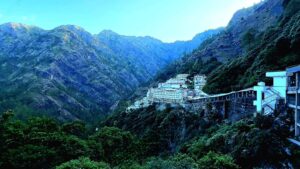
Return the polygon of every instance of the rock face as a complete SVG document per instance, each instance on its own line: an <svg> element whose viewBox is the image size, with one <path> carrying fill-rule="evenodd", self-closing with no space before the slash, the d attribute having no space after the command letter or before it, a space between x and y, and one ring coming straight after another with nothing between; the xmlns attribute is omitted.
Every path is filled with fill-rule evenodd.
<svg viewBox="0 0 300 169"><path fill-rule="evenodd" d="M186 42L167 44L150 37L127 37L119 35L110 31L106 31L96 35L92 35L81 28L76 26L68 25L58 27L52 30L45 30L32 26L15 23L8 23L0 26L0 112L4 112L8 109L14 109L19 118L23 118L29 115L49 115L60 120L72 120L79 119L87 121L91 121L102 115L109 113L109 108L120 99L126 96L141 84L149 80L156 72L175 59L181 56L182 52L190 50L197 47ZM197 40L198 45L202 42Z"/></svg>
<svg viewBox="0 0 300 169"><path fill-rule="evenodd" d="M275 25L283 12L282 0L268 0L249 8L243 9L235 13L229 24L223 32L213 40L213 42L204 49L197 51L193 57L202 57L205 59L212 57L216 57L219 61L224 62L243 55L245 51L245 46L241 43L243 43L243 37L248 31L252 31L256 36L261 32L265 31L269 27Z"/></svg>

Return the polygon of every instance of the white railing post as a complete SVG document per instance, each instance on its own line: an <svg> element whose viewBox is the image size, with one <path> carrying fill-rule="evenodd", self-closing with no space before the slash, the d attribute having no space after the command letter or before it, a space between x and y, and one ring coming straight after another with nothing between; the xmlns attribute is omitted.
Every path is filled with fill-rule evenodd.
<svg viewBox="0 0 300 169"><path fill-rule="evenodd" d="M256 107L257 114L258 113L262 113L262 108L263 110L262 104L263 98L263 94L265 90L265 83L263 82L259 82L257 87L256 85L254 88L254 90L257 92L256 99L253 103Z"/></svg>

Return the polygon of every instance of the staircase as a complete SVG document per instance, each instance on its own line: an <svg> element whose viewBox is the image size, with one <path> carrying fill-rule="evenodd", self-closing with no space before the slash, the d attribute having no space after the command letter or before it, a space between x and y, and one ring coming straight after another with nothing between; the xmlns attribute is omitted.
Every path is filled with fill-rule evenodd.
<svg viewBox="0 0 300 169"><path fill-rule="evenodd" d="M263 114L265 115L269 115L273 113L276 107L276 105L277 101L281 98L280 93L275 90L271 87L268 87L265 91L264 93L265 95L264 101L263 99L262 103L262 107L264 110Z"/></svg>

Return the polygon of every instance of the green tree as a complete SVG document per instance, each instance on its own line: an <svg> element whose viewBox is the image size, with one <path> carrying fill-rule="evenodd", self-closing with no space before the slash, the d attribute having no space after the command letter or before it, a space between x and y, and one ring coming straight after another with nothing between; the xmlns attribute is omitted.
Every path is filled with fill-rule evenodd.
<svg viewBox="0 0 300 169"><path fill-rule="evenodd" d="M86 136L86 128L84 122L80 121L76 121L72 122L63 124L62 129L65 133L77 136L81 138L84 138L82 137Z"/></svg>
<svg viewBox="0 0 300 169"><path fill-rule="evenodd" d="M107 164L103 162L98 162L92 161L88 158L87 157L83 157L76 160L72 160L64 163L56 167L56 169L110 169L110 166Z"/></svg>
<svg viewBox="0 0 300 169"><path fill-rule="evenodd" d="M93 140L102 144L102 149L103 147L105 161L109 162L113 164L117 164L123 161L137 158L140 147L138 139L129 132L121 130L121 129L114 127L102 127L97 133L92 136L91 136L90 140Z"/></svg>
<svg viewBox="0 0 300 169"><path fill-rule="evenodd" d="M236 165L233 159L233 158L227 155L218 154L213 152L209 152L208 154L204 156L200 159L199 160L198 159L199 169L237 169L239 168L237 164Z"/></svg>

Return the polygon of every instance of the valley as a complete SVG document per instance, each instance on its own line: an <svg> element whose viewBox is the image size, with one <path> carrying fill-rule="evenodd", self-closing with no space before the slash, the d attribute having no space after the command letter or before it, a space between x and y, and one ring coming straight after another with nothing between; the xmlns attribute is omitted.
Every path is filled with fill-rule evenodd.
<svg viewBox="0 0 300 169"><path fill-rule="evenodd" d="M149 37L132 37L119 35L111 31L104 31L97 35L92 35L80 27L69 25L58 27L52 30L44 30L37 27L13 23L8 23L0 26L0 55L1 65L0 69L1 73L0 80L1 84L0 107L0 113L12 109L17 115L21 119L34 115L42 116L47 115L58 119L62 121L79 120L90 122L94 121L110 113L110 108L119 100L128 97L139 85L144 83L151 79L160 70L169 63L180 57L184 52L188 52L196 48L198 44L217 33L222 29L208 31L198 35L192 41L169 43L164 43L156 39Z"/></svg>
<svg viewBox="0 0 300 169"><path fill-rule="evenodd" d="M186 41L165 42L150 36L131 36L119 34L110 30L104 30L94 35L77 25L63 25L48 30L26 24L11 22L0 25L0 168L7 169L170 169L300 169L300 4L300 0L264 0L249 7L243 8L234 13L227 26L208 30L195 35L193 39ZM132 26L128 19L139 10L141 17L136 28L130 28L138 34L152 24L167 25L172 24L173 19L179 22L185 14L190 14L185 23L195 18L193 11L187 10L179 2L173 1L165 7L163 13L157 9L165 4L145 4L141 2L124 4L117 2L95 2L78 2L87 8L71 17L77 19L89 12L82 12L97 7L91 14L95 14L102 9L100 18L89 17L95 27L97 21L111 25L115 18L123 31ZM181 29L187 33L193 29L177 24L176 30ZM165 18L173 8L177 9L175 16ZM141 16L153 7L150 18ZM200 5L197 10L208 16ZM136 5L142 5L141 10L133 9ZM228 10L230 5L220 1ZM112 5L110 10L106 12L106 5ZM67 18L69 13L64 11L62 16ZM8 16L2 15L0 7L0 19ZM202 0L201 5L209 3ZM220 9L216 5L211 9ZM166 31L162 26L160 32ZM63 9L71 13L75 11ZM200 23L205 25L205 19ZM57 13L61 12L58 7Z"/></svg>

